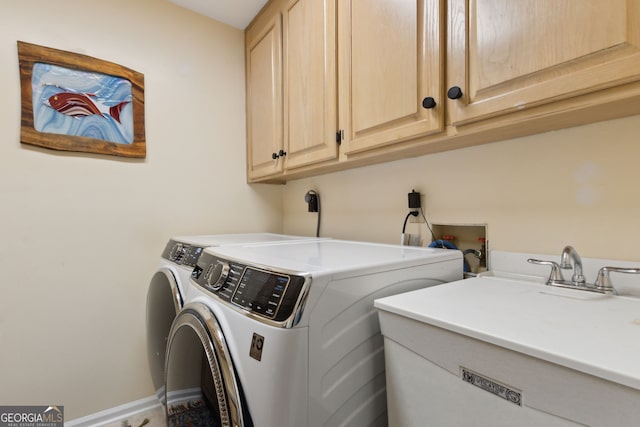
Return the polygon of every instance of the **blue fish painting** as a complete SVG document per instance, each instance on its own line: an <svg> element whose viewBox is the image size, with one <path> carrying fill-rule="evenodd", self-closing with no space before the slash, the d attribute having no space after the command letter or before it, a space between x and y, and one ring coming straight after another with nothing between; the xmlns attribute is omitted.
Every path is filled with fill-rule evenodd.
<svg viewBox="0 0 640 427"><path fill-rule="evenodd" d="M126 79L98 73L80 71L43 63L36 63L33 68L32 81L34 127L37 131L93 138L121 144L131 144L133 140L132 84Z"/></svg>

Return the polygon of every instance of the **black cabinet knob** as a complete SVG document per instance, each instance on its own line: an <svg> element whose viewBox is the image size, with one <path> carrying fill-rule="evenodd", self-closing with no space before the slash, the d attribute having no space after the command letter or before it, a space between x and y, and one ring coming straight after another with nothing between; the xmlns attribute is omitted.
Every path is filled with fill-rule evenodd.
<svg viewBox="0 0 640 427"><path fill-rule="evenodd" d="M435 107L437 104L434 98L432 97L425 97L422 102L422 104L423 108L427 109L431 109Z"/></svg>
<svg viewBox="0 0 640 427"><path fill-rule="evenodd" d="M448 90L447 95L448 98L453 100L461 98L463 93L462 92L461 88L457 86L453 86Z"/></svg>
<svg viewBox="0 0 640 427"><path fill-rule="evenodd" d="M278 154L274 152L273 154L272 152L272 159L274 160L278 159L279 155Z"/></svg>
<svg viewBox="0 0 640 427"><path fill-rule="evenodd" d="M278 154L278 155L282 157L282 156L286 156L287 153L282 149L281 149Z"/></svg>

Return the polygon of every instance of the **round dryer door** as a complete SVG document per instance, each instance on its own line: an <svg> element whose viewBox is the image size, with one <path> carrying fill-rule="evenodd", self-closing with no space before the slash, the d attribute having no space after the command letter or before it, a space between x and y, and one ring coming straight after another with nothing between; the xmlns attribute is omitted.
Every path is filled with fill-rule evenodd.
<svg viewBox="0 0 640 427"><path fill-rule="evenodd" d="M148 359L152 378L157 397L163 404L165 399L164 386L164 376L167 342L172 323L182 306L182 300L176 280L172 272L163 268L155 273L150 283L147 296L146 317Z"/></svg>
<svg viewBox="0 0 640 427"><path fill-rule="evenodd" d="M206 425L228 427L243 427L252 426L246 407L224 335L217 320L209 308L200 303L186 304L177 316L172 326L167 349L166 369L165 373L166 389L167 420L169 426L180 425Z"/></svg>

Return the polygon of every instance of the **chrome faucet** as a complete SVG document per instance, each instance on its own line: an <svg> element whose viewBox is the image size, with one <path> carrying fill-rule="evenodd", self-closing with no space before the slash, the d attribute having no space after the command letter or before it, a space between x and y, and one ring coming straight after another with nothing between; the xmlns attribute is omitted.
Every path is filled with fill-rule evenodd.
<svg viewBox="0 0 640 427"><path fill-rule="evenodd" d="M583 274L582 262L581 258L576 250L571 246L565 246L563 250L561 255L560 268L565 269L573 269L574 272L572 276L571 281L574 285L579 286L585 286L585 277Z"/></svg>
<svg viewBox="0 0 640 427"><path fill-rule="evenodd" d="M582 261L576 250L571 246L566 246L562 251L560 264L553 261L548 261L536 259L527 259L529 263L541 265L546 265L551 267L551 272L546 284L550 286L556 286L566 288L578 289L592 292L596 292L608 295L616 295L617 293L611 282L609 275L610 272L633 274L640 274L640 268L630 268L612 267L608 266L600 268L595 283L587 283L583 274ZM574 271L571 281L566 281L563 277L561 269L573 269Z"/></svg>

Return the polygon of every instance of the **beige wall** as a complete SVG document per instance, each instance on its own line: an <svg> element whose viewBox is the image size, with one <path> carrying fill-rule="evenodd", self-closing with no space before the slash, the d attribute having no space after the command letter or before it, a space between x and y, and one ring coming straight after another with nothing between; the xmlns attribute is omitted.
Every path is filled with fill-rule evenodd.
<svg viewBox="0 0 640 427"><path fill-rule="evenodd" d="M315 214L307 213L303 197L309 188L320 191L323 213L323 236L397 243L406 211L406 193L414 188L425 195L427 215L432 223L487 223L492 249L558 254L562 246L571 242L584 256L640 261L635 244L640 240L638 183L640 116L289 182L286 186L245 185L244 72L242 32L198 16L161 0L57 1L9 0L0 3L0 127L2 134L0 142L0 274L0 404L63 404L68 420L153 394L146 362L144 308L147 286L167 237L177 234L253 231L284 231L308 236L315 232ZM22 146L19 141L20 101L16 40L77 52L125 65L145 74L147 157L144 162L81 154L65 154ZM424 225L410 224L407 231L427 236Z"/></svg>
<svg viewBox="0 0 640 427"><path fill-rule="evenodd" d="M282 231L281 186L245 185L244 52L242 31L208 20L162 0L59 0L53 1L7 0L0 3L0 239L0 404L62 404L68 420L154 394L147 368L145 341L145 302L147 286L159 260L160 253L170 235L250 231ZM103 156L66 154L22 146L18 140L21 114L16 40L82 53L126 66L145 74L147 157L143 162Z"/></svg>
<svg viewBox="0 0 640 427"><path fill-rule="evenodd" d="M314 233L316 214L307 213L303 197L308 189L320 191L322 208L322 235L335 237L394 243L399 242L402 223L407 212L407 193L414 189L425 195L427 216L431 223L486 224L491 249L536 253L559 254L564 245L571 244L585 257L640 261L640 138L640 115L627 118L448 152L362 168L291 182L285 186L284 213L286 233ZM419 233L426 239L428 234L424 224L409 224L406 232Z"/></svg>

